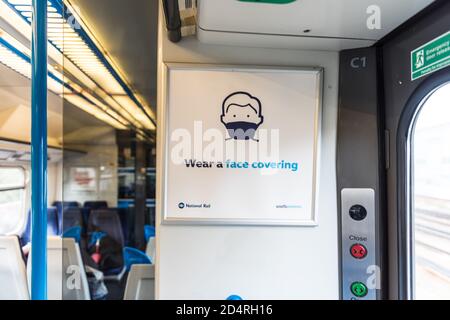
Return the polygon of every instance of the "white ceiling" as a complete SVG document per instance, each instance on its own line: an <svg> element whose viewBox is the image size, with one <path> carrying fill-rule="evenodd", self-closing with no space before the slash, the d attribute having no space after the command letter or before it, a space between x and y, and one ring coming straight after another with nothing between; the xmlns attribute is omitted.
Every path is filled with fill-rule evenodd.
<svg viewBox="0 0 450 320"><path fill-rule="evenodd" d="M339 50L359 47L370 46L430 4L435 0L298 0L290 4L278 5L263 3L252 3L233 0L217 0L213 1L199 0L199 39L204 42L210 43L264 47L327 50ZM381 29L369 29L366 24L373 11L367 12L370 7L376 5L380 10ZM304 30L311 30L307 34Z"/></svg>
<svg viewBox="0 0 450 320"><path fill-rule="evenodd" d="M108 54L122 69L133 88L137 90L156 114L156 85L157 63L157 45L158 5L160 1L154 0L70 0L77 8L94 34Z"/></svg>

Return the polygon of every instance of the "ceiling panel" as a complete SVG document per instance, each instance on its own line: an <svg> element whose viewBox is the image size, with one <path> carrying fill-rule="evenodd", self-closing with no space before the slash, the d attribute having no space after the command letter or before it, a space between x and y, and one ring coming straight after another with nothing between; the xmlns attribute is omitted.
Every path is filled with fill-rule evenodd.
<svg viewBox="0 0 450 320"><path fill-rule="evenodd" d="M299 0L289 4L277 5L273 4L244 2L233 0L226 0L210 1L200 0L199 7L199 17L200 39L205 42L242 45L243 44L259 46L278 47L282 46L298 48L339 50L352 47L371 45L434 1L432 0ZM372 29L367 26L374 14L378 17L381 24L381 28Z"/></svg>

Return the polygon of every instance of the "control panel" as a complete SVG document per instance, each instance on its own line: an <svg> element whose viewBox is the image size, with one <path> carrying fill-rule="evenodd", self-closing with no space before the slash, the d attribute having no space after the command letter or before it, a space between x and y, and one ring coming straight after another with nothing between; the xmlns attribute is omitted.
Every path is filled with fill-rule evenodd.
<svg viewBox="0 0 450 320"><path fill-rule="evenodd" d="M376 263L376 236L375 213L375 193L373 189L342 189L341 194L342 251L342 298L345 300L375 300L377 297L377 287L379 276L379 269Z"/></svg>

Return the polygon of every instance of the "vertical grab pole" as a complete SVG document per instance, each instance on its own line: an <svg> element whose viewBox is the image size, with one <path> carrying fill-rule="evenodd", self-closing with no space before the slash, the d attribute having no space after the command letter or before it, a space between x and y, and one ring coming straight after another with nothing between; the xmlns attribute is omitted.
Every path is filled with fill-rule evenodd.
<svg viewBox="0 0 450 320"><path fill-rule="evenodd" d="M31 241L32 247L31 254L32 258L31 287L31 299L36 300L47 300L47 0L33 0L32 39L32 127L31 147L32 173L31 187L32 191L31 197L32 231L32 237Z"/></svg>

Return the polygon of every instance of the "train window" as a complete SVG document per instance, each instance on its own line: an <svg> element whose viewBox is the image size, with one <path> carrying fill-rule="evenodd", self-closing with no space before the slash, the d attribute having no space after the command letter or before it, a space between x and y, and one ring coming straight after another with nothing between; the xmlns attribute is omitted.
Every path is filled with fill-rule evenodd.
<svg viewBox="0 0 450 320"><path fill-rule="evenodd" d="M450 137L450 111L448 103L450 99L450 84L445 85L432 94L422 107L415 126L413 137L414 203L413 219L414 227L414 270L415 278L414 295L416 299L450 299L450 148L448 148Z"/></svg>
<svg viewBox="0 0 450 320"><path fill-rule="evenodd" d="M19 167L0 167L0 234L13 234L19 232L23 228L25 221L25 194L26 178L25 171Z"/></svg>

